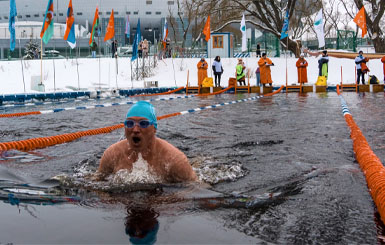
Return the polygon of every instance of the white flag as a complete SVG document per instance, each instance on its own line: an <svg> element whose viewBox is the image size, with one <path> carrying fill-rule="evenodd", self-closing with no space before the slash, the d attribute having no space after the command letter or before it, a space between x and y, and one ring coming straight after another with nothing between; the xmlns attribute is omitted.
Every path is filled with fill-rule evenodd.
<svg viewBox="0 0 385 245"><path fill-rule="evenodd" d="M319 48L324 47L325 45L324 31L323 27L324 21L323 23L322 8L318 13L315 20L314 24L315 32L316 32L319 44Z"/></svg>
<svg viewBox="0 0 385 245"><path fill-rule="evenodd" d="M241 51L243 52L247 51L247 42L246 29L245 20L245 16L243 15L240 27L240 29L242 33L242 47Z"/></svg>

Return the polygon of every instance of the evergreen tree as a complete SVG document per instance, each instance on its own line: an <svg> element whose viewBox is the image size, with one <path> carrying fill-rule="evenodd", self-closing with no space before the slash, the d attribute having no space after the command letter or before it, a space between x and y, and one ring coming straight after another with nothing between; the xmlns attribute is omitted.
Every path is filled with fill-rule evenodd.
<svg viewBox="0 0 385 245"><path fill-rule="evenodd" d="M31 40L26 44L24 52L25 54L24 59L31 59L38 58L39 56L40 51L39 46L37 43L32 40Z"/></svg>

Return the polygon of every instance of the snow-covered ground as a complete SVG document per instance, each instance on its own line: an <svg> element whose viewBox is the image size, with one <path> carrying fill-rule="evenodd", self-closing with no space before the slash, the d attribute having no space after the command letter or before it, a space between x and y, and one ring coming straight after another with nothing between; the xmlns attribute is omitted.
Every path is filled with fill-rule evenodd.
<svg viewBox="0 0 385 245"><path fill-rule="evenodd" d="M45 92L62 91L72 91L79 87L86 90L95 90L100 87L114 89L117 83L118 88L135 88L144 87L144 80L138 81L131 81L130 58L118 58L118 74L116 77L116 64L115 59L111 58L92 59L92 58L77 59L78 65L75 59L66 59L44 60L42 68L43 79L43 83L45 87ZM0 94L9 94L24 93L23 74L27 93L34 93L38 91L31 90L31 76L41 77L41 60L29 60L19 61L0 61ZM190 86L197 86L197 68L198 58L177 58L160 60L153 76L145 79L145 81L158 81L159 87L175 87L186 86L187 79ZM341 83L341 68L342 74L343 83L354 83L355 75L355 67L354 60L348 59L339 59L331 57L329 63L329 74L328 85L335 85ZM297 70L295 66L296 58L271 58L275 66L271 67L273 84L275 86L286 84L286 64L287 62L288 84L296 84L297 80ZM224 70L221 85L227 86L229 77L234 77L237 58L222 58L222 62ZM315 84L318 74L318 67L317 58L313 57L308 57L308 76L309 84ZM382 84L383 78L383 65L379 59L372 59L368 64L370 70L370 74L375 74ZM243 59L251 75L250 80L250 85L255 85L255 71L257 67L258 58L253 57ZM211 68L213 59L206 59ZM208 75L211 76L211 70L208 70Z"/></svg>

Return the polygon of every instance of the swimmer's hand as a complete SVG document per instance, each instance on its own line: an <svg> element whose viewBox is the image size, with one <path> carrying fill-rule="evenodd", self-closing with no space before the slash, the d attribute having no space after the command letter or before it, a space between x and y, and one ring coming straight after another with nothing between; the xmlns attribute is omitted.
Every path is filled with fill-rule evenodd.
<svg viewBox="0 0 385 245"><path fill-rule="evenodd" d="M91 175L91 180L94 181L105 181L105 177L108 176L104 173L102 173L98 171L95 172L95 173Z"/></svg>

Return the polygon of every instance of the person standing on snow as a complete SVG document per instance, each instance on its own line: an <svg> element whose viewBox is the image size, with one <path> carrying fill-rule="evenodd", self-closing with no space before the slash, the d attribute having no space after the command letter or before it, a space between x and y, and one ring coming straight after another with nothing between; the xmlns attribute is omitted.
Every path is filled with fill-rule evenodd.
<svg viewBox="0 0 385 245"><path fill-rule="evenodd" d="M297 60L296 65L298 73L298 83L306 83L308 82L307 75L307 70L308 62L304 59L304 55L302 52L300 55L300 58Z"/></svg>
<svg viewBox="0 0 385 245"><path fill-rule="evenodd" d="M208 65L204 58L202 57L200 61L199 61L197 65L198 73L198 87L201 87L202 85L203 80L207 77L207 73Z"/></svg>
<svg viewBox="0 0 385 245"><path fill-rule="evenodd" d="M270 66L274 66L274 63L268 58L267 57L266 53L262 53L262 58L259 59L258 64L260 68L260 77L261 79L260 81L264 87L265 85L266 84L270 84L268 85L272 86L272 83Z"/></svg>
<svg viewBox="0 0 385 245"><path fill-rule="evenodd" d="M222 64L220 60L220 56L216 56L212 65L213 73L214 71L215 81L215 87L220 87L221 76L224 70L223 69Z"/></svg>

